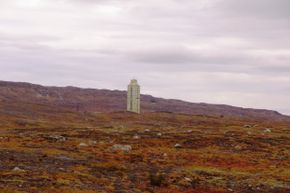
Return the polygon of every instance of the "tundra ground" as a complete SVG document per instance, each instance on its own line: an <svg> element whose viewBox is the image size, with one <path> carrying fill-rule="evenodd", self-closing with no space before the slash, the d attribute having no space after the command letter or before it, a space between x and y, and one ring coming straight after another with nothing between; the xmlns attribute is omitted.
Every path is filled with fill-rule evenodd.
<svg viewBox="0 0 290 193"><path fill-rule="evenodd" d="M66 113L59 115L42 116L31 118L4 115L0 115L1 124L0 131L0 193L16 192L43 193L137 193L141 192L156 193L172 193L183 192L187 193L220 192L290 192L290 165L289 161L290 135L290 123L274 122L262 120L244 120L227 117L218 117L198 116L168 113L147 113L139 115L122 112L117 113L81 114Z"/></svg>

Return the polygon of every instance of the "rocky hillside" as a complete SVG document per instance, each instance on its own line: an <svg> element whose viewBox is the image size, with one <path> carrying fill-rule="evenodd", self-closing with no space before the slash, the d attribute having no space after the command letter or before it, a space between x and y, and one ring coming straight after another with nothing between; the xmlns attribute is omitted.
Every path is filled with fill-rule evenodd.
<svg viewBox="0 0 290 193"><path fill-rule="evenodd" d="M103 112L124 111L126 108L126 91L95 89L85 89L74 87L49 87L27 83L23 83L0 81L0 112L7 114L28 114L32 115L40 112L63 111L92 112ZM179 100L157 98L149 95L141 95L141 107L143 112L169 112L190 114L197 115L220 116L229 116L242 118L246 118L280 120L290 120L288 116L285 116L275 111L244 108L236 107L225 105L217 105L202 103L192 103Z"/></svg>

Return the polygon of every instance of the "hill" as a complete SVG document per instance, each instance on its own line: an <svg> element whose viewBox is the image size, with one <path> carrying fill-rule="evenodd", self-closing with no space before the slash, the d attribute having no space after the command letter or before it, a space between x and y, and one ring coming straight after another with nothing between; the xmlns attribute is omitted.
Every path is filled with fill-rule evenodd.
<svg viewBox="0 0 290 193"><path fill-rule="evenodd" d="M15 114L32 114L54 110L55 111L92 112L109 112L124 111L126 108L126 91L95 89L85 89L74 87L50 87L26 83L0 81L0 105L2 113ZM258 109L243 108L226 105L220 105L201 103L192 103L179 100L158 98L148 95L141 95L141 106L142 112L164 112L181 113L194 115L225 116L244 118L280 120L290 120L290 116L285 116L275 111Z"/></svg>

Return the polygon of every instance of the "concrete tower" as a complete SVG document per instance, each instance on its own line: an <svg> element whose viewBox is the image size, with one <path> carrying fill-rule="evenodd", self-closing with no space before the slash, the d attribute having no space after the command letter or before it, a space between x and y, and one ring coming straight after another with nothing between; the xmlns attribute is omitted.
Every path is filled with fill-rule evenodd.
<svg viewBox="0 0 290 193"><path fill-rule="evenodd" d="M127 99L127 111L134 112L139 114L140 112L140 86L138 84L137 80L133 79L128 86Z"/></svg>

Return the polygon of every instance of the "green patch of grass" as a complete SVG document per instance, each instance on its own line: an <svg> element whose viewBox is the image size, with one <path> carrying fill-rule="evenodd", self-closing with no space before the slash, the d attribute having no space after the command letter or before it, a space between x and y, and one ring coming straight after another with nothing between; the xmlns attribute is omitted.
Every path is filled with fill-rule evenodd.
<svg viewBox="0 0 290 193"><path fill-rule="evenodd" d="M211 167L197 166L190 166L185 168L185 171L192 173L199 174L209 175L218 176L241 176L239 177L246 176L252 176L253 174L246 172L235 170L227 170L216 168Z"/></svg>

